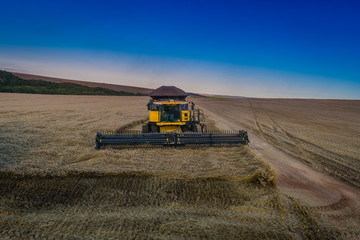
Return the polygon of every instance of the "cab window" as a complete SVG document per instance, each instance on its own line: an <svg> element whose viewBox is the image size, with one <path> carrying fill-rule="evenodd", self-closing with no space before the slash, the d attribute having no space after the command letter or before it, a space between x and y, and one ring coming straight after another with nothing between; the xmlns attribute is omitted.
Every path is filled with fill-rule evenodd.
<svg viewBox="0 0 360 240"><path fill-rule="evenodd" d="M181 116L180 105L160 105L159 108L159 110L161 113L160 121L163 122L177 122L181 121Z"/></svg>

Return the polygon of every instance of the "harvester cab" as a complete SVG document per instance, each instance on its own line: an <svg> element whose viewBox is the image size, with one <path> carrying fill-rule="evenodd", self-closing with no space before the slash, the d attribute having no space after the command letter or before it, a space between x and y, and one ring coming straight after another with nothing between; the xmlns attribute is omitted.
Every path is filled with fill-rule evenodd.
<svg viewBox="0 0 360 240"><path fill-rule="evenodd" d="M205 131L205 124L202 123L203 115L201 109L195 109L195 104L185 98L189 95L177 87L162 86L154 91L150 94L151 99L150 99L148 104L149 116L149 122L143 126L142 133L154 133L158 132L162 133L171 132L198 132L200 127L202 133Z"/></svg>
<svg viewBox="0 0 360 240"><path fill-rule="evenodd" d="M201 110L195 108L195 104L187 99L188 94L179 88L172 86L163 86L150 93L151 98L147 105L149 112L149 121L143 125L141 132L135 133L131 132L111 133L107 133L97 132L95 140L95 148L98 149L103 146L116 146L121 147L144 146L173 146L196 145L210 145L210 146L222 144L222 145L237 144L248 144L249 142L247 131L242 130L238 131L207 132L204 122L204 115Z"/></svg>

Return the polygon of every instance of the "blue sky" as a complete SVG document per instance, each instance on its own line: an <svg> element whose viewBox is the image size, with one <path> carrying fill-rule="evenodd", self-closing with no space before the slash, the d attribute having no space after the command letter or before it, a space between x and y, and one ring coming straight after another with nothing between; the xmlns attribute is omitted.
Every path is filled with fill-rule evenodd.
<svg viewBox="0 0 360 240"><path fill-rule="evenodd" d="M38 74L84 80L150 87L161 85L176 85L188 91L261 97L332 98L345 98L360 99L360 1L354 1L219 1L47 1L6 1L1 1L0 27L0 68Z"/></svg>

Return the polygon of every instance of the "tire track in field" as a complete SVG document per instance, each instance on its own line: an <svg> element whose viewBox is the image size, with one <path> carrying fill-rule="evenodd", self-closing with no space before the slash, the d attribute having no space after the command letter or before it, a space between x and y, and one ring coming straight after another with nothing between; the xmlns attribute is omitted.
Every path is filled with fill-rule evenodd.
<svg viewBox="0 0 360 240"><path fill-rule="evenodd" d="M324 155L321 155L324 157L330 160L327 156L324 156L325 155L333 156L333 161L341 165L353 170L357 170L353 168L344 164L344 163L337 161L336 158L343 159L345 159L351 162L355 162L360 160L349 156L342 155L326 149L315 144L293 136L293 137L297 139L299 141L304 143L302 144L306 144L319 150L319 152L323 152Z"/></svg>
<svg viewBox="0 0 360 240"><path fill-rule="evenodd" d="M250 105L251 110L254 118L254 121L257 132L259 132L260 135L265 141L266 139L264 135L264 132L261 126L261 123L260 125L256 115L254 111L254 107L250 99L248 99L248 101Z"/></svg>
<svg viewBox="0 0 360 240"><path fill-rule="evenodd" d="M341 221L346 220L352 219L356 219L360 220L360 218L359 214L355 213L352 211L347 211L347 208L353 204L352 202L353 200L343 194L340 194L340 199L332 204L322 206L312 207L307 207L310 211L314 211L318 212L321 216L329 219Z"/></svg>
<svg viewBox="0 0 360 240"><path fill-rule="evenodd" d="M272 123L275 128L279 129L282 134L295 146L296 146L308 163L312 164L311 159L306 152L306 151L300 141L299 143L294 137L278 124L275 121L260 104L261 103L257 103L258 106L267 117Z"/></svg>
<svg viewBox="0 0 360 240"><path fill-rule="evenodd" d="M314 167L314 158L321 165L325 167L331 167L331 170L325 170L328 174L336 176L336 177L345 181L353 185L358 187L360 186L357 180L352 180L347 177L347 174L350 172L352 176L357 176L359 172L355 169L343 163L338 161L337 158L344 158L354 161L355 159L344 156L325 149L318 146L307 141L302 140L288 132L278 124L275 121L265 110L258 102L257 104L259 109L263 110L262 111L272 123L276 127L277 127L284 136L286 136L289 141L300 151L304 158L299 158ZM306 150L303 144L308 144L324 152L323 154L316 153L309 150ZM263 136L265 135L263 132Z"/></svg>
<svg viewBox="0 0 360 240"><path fill-rule="evenodd" d="M280 133L288 139L301 153L305 158L300 158L302 160L308 163L313 164L310 160L310 159L305 152L305 149L298 146L298 144L288 135L291 135L287 132L277 124L274 121L259 103L255 103L259 106L257 107L262 110L262 111L272 123L273 130L274 129L279 129L278 133ZM248 99L252 113L253 113L254 121L257 130L262 138L266 141L270 143L274 144L274 142L269 139L272 138L278 142L277 144L275 143L275 146L281 150L283 151L286 150L276 145L279 144L279 140L278 139L267 134L265 132L261 126L261 124L258 119L256 115L254 110L255 108L250 99ZM288 150L284 151L296 158L299 158L297 155Z"/></svg>
<svg viewBox="0 0 360 240"><path fill-rule="evenodd" d="M348 160L354 161L358 161L355 159L347 156L341 155L329 150L323 148L317 145L299 138L288 132L278 124L275 121L265 110L259 103L257 103L258 105L269 119L276 127L280 129L280 132L286 136L301 152L306 159L310 162L311 158L307 152L309 152L310 151L305 149L304 144L307 144L312 146L324 152L326 155L333 156L333 159L330 159L326 156L322 155L322 157L326 158L328 160L335 162L343 167L344 167L349 170L354 171L355 169L351 167L346 165L343 163L336 160L336 158L344 158ZM310 154L315 154L311 152Z"/></svg>

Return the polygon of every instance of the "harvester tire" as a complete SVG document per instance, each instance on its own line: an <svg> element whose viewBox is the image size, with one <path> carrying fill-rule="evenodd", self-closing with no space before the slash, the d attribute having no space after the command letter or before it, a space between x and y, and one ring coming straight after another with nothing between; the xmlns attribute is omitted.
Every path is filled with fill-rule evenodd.
<svg viewBox="0 0 360 240"><path fill-rule="evenodd" d="M191 131L194 132L198 132L198 129L197 124L196 126L195 124L191 126Z"/></svg>
<svg viewBox="0 0 360 240"><path fill-rule="evenodd" d="M149 133L149 125L148 124L144 124L142 127L142 133Z"/></svg>
<svg viewBox="0 0 360 240"><path fill-rule="evenodd" d="M181 126L181 131L184 132L189 132L190 131L189 127L185 125L186 126Z"/></svg>
<svg viewBox="0 0 360 240"><path fill-rule="evenodd" d="M150 128L152 133L160 132L159 131L159 127L157 125L153 124L150 126Z"/></svg>

